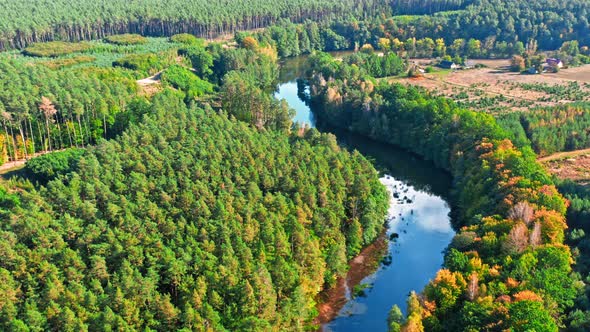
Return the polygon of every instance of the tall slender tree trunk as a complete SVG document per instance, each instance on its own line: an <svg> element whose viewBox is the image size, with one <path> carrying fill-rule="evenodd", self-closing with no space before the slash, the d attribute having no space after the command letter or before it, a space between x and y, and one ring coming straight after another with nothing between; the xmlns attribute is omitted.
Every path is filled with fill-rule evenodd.
<svg viewBox="0 0 590 332"><path fill-rule="evenodd" d="M86 136L88 139L88 144L92 144L91 140L92 138L92 136L89 129L89 125L88 124L90 120L89 121L89 116L87 113L86 116L84 123L84 126L86 130Z"/></svg>
<svg viewBox="0 0 590 332"><path fill-rule="evenodd" d="M3 124L6 135L6 139L8 140L9 138L12 142L13 148L13 160L16 160L16 148L13 137L11 134L10 136L8 132L8 128L6 125L6 121L3 121ZM7 142L6 144L8 145L9 143Z"/></svg>
<svg viewBox="0 0 590 332"><path fill-rule="evenodd" d="M81 116L79 115L77 115L77 120L79 127L80 135L81 139L82 147L85 147L84 135L81 123Z"/></svg>
<svg viewBox="0 0 590 332"><path fill-rule="evenodd" d="M58 117L57 112L55 115L56 119L56 123L57 123L60 146L60 149L63 149L64 147L63 143L61 127L59 118Z"/></svg>
<svg viewBox="0 0 590 332"><path fill-rule="evenodd" d="M34 156L36 152L35 141L35 139L32 127L32 122L30 118L28 118L29 130L30 135L32 142L33 152L32 150L33 156Z"/></svg>
<svg viewBox="0 0 590 332"><path fill-rule="evenodd" d="M104 133L103 133L105 140L107 137L107 129L106 120L106 116L103 112L103 121Z"/></svg>
<svg viewBox="0 0 590 332"><path fill-rule="evenodd" d="M68 134L69 139L70 143L70 147L73 147L74 145L74 141L73 143L72 136L70 130L69 125L67 121L64 122L64 123L66 126L66 131Z"/></svg>
<svg viewBox="0 0 590 332"><path fill-rule="evenodd" d="M11 134L11 138L13 146L14 161L18 160L17 149L16 140L14 138L14 132L12 126L10 128Z"/></svg>
<svg viewBox="0 0 590 332"><path fill-rule="evenodd" d="M19 131L21 136L21 140L23 144L23 148L25 157L25 160L28 160L28 154L26 142L25 136L23 131L22 122L19 122Z"/></svg>
<svg viewBox="0 0 590 332"><path fill-rule="evenodd" d="M52 151L51 143L51 139L49 127L49 120L47 116L46 118L46 122L47 140L48 144L47 145L49 151Z"/></svg>
<svg viewBox="0 0 590 332"><path fill-rule="evenodd" d="M72 116L71 118L72 130L73 132L74 144L76 147L76 148L80 147L78 145L77 135L75 127L75 122Z"/></svg>
<svg viewBox="0 0 590 332"><path fill-rule="evenodd" d="M47 151L46 145L47 147L47 142L44 136L43 135L41 128L40 121L37 121L37 128L39 137L42 141L42 146L44 147L40 150L45 151Z"/></svg>

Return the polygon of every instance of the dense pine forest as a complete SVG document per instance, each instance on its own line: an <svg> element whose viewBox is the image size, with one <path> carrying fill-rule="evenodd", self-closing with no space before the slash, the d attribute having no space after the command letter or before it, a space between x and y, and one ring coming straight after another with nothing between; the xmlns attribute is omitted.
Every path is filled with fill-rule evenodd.
<svg viewBox="0 0 590 332"><path fill-rule="evenodd" d="M126 33L137 33L147 36L169 36L183 32L188 32L201 37L213 37L238 31L267 27L283 17L299 22L305 19L321 20L333 17L371 17L383 12L389 12L387 1L381 0L346 1L338 0L299 0L263 1L259 0L237 1L228 0L187 2L183 1L162 2L158 1L82 1L74 3L67 1L29 1L19 2L4 0L0 3L3 9L0 20L0 49L19 48L31 43L52 40L66 40L70 41L96 39L102 38L107 35Z"/></svg>
<svg viewBox="0 0 590 332"><path fill-rule="evenodd" d="M136 33L146 36L169 36L179 33L186 32L209 38L238 31L262 28L272 25L281 19L288 19L294 22L302 22L307 19L345 28L350 36L355 35L355 41L362 41L378 34L382 37L392 36L404 41L410 38L444 38L449 44L456 40L465 42L471 39L481 41L485 48L492 48L497 42L500 49L535 39L543 49L555 49L565 41L578 39L582 44L590 44L590 5L584 0L559 1L445 0L411 1L368 0L358 1L313 1L309 0L285 1L199 1L188 3L180 1L167 2L147 1L81 1L72 5L67 1L53 1L49 3L33 0L17 2L5 0L1 2L3 10L0 14L0 49L22 48L32 43L53 40L75 41L97 39L113 34Z"/></svg>
<svg viewBox="0 0 590 332"><path fill-rule="evenodd" d="M325 283L330 284L347 268L347 261L378 236L383 224L386 195L370 163L358 154L349 154L338 147L332 137L311 131L305 137L287 136L279 132L260 133L241 123L210 111L186 108L177 94L167 92L155 97L142 121L126 130L121 137L86 150L70 173L51 181L38 191L27 184L10 183L1 193L3 246L0 273L2 280L1 324L3 330L132 330L153 329L163 331L208 327L213 330L264 330L272 326L283 329L302 327L314 317L314 297Z"/></svg>
<svg viewBox="0 0 590 332"><path fill-rule="evenodd" d="M536 109L532 112L514 113L502 116L500 119L501 124L510 130L513 134L515 140L521 144L530 145L539 155L548 155L557 152L579 150L590 146L590 141L588 129L589 125L590 109L588 103L574 103L566 105L542 109Z"/></svg>
<svg viewBox="0 0 590 332"><path fill-rule="evenodd" d="M17 180L1 184L3 249L0 318L3 330L148 330L231 330L300 329L310 325L317 314L315 303L318 291L333 284L348 268L347 262L382 233L388 197L372 165L358 153L351 154L338 147L334 137L311 130L290 132L289 108L271 98L265 89L277 74L276 56L271 49L229 49L213 45L206 48L200 40L179 36L172 39L178 53L185 55L161 74L162 90L152 96L140 94L133 77L158 71L167 53L135 53L113 61L113 68L81 65L51 70L46 65L9 60L5 63L7 108L4 112L7 159L16 159L38 150L48 151L69 148L30 160L25 169L26 177L40 186ZM205 109L193 105L207 94L220 101L227 113L219 113L203 103ZM197 66L200 76L184 66ZM235 100L252 99L246 107Z"/></svg>
<svg viewBox="0 0 590 332"><path fill-rule="evenodd" d="M577 101L492 115L415 86L388 81L393 77L423 78L409 58L430 58L464 65L469 58L511 58L518 71L540 65L541 58L556 55L574 67L590 61L590 5L589 1L416 0L172 1L0 1L0 121L0 164L26 162L24 168L0 179L0 331L293 331L317 329L321 292L337 285L347 273L351 261L384 233L390 194L381 183L374 162L341 146L336 137L292 122L294 111L286 101L274 98L282 59L305 55L307 71L297 81L299 95L313 111L319 122L409 150L454 177L450 195L452 221L457 234L444 253L444 264L424 289L410 295L405 316L394 307L389 318L390 331L582 331L590 329L590 229L590 192L586 183L555 179L536 161L538 156L590 147L590 110L576 81L565 87L534 85L530 89L565 95ZM325 52L352 50L335 58ZM232 36L231 42L214 38Z"/></svg>

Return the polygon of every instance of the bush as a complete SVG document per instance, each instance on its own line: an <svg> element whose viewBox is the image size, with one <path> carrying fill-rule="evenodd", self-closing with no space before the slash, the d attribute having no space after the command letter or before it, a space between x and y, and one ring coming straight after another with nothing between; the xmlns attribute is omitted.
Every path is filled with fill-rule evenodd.
<svg viewBox="0 0 590 332"><path fill-rule="evenodd" d="M43 62L42 63L43 65L51 69L57 69L74 66L78 64L94 62L96 59L95 57L83 55L75 56L77 57L59 59Z"/></svg>
<svg viewBox="0 0 590 332"><path fill-rule="evenodd" d="M144 37L140 35L136 34L123 34L119 35L116 35L108 36L104 38L105 42L117 45L138 45L147 43L147 39Z"/></svg>
<svg viewBox="0 0 590 332"><path fill-rule="evenodd" d="M84 51L89 49L92 47L86 43L75 43L55 41L56 42L38 43L34 44L24 49L23 54L30 56L41 57L56 57L60 56Z"/></svg>
<svg viewBox="0 0 590 332"><path fill-rule="evenodd" d="M187 45L191 45L204 44L203 40L198 38L195 36L191 34L185 33L181 33L183 34L177 34L170 37L170 42L178 43Z"/></svg>
<svg viewBox="0 0 590 332"><path fill-rule="evenodd" d="M176 88L181 90L186 93L186 101L190 101L207 93L213 92L213 85L205 80L200 79L197 75L187 68L177 65L173 65L164 71L161 78L163 82L171 85Z"/></svg>
<svg viewBox="0 0 590 332"><path fill-rule="evenodd" d="M113 62L113 67L121 67L137 71L149 72L153 69L158 69L160 65L160 61L156 55L151 53L149 54L134 54L126 56Z"/></svg>
<svg viewBox="0 0 590 332"><path fill-rule="evenodd" d="M77 165L80 158L86 150L74 148L61 151L45 154L27 161L25 165L25 173L29 179L41 182L42 183L46 183L60 175L64 175L72 171Z"/></svg>

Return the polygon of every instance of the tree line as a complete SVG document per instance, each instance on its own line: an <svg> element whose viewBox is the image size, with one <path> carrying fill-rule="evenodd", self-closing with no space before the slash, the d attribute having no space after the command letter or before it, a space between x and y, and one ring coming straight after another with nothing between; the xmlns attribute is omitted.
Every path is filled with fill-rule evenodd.
<svg viewBox="0 0 590 332"><path fill-rule="evenodd" d="M95 69L79 71L69 71L53 70L41 65L29 65L10 60L1 60L0 65L0 113L2 117L2 132L0 136L0 164L10 160L28 158L36 152L57 150L72 147L81 147L96 143L99 139L112 137L121 131L123 124L120 114L133 100L137 90L135 82L114 71L106 71Z"/></svg>
<svg viewBox="0 0 590 332"><path fill-rule="evenodd" d="M73 41L99 39L109 35L128 33L139 34L143 36L170 36L180 33L190 33L200 37L211 38L241 30L257 29L272 25L281 18L287 18L300 22L306 19L317 21L330 19L336 17L350 17L365 18L384 12L389 12L389 1L383 0L329 0L325 1L295 0L266 1L262 0L232 1L196 1L188 3L184 1L169 1L165 3L146 1L78 1L74 7L66 0L54 0L50 6L39 0L29 0L18 2L3 0L0 5L3 9L0 18L0 50L12 48L22 48L31 43L55 40Z"/></svg>
<svg viewBox="0 0 590 332"><path fill-rule="evenodd" d="M89 53L77 53L61 55L46 61L38 61L34 58L25 57L13 59L9 57L0 59L0 111L2 124L0 134L0 163L29 158L39 152L51 151L74 147L79 148L95 144L102 139L110 139L120 134L130 122L138 122L145 110L146 96L140 93L135 79L161 72L158 77L164 86L172 87L183 93L187 104L195 103L207 94L214 104L241 120L253 123L260 128L289 130L291 126L291 110L286 103L276 100L271 93L277 82L279 70L276 51L268 44L257 44L247 48L225 48L215 42L205 46L204 41L192 37L171 46L160 52L135 51L125 48L120 58L115 54L115 60L99 67L88 54L102 56L104 52L119 52L106 47L94 45ZM57 49L53 42L48 47L40 46L36 48L52 52ZM82 60L90 57L88 65L80 66Z"/></svg>
<svg viewBox="0 0 590 332"><path fill-rule="evenodd" d="M392 51L403 58L412 57L420 57L425 58L450 56L455 57L471 57L475 58L488 57L508 57L514 54L522 54L526 48L522 42L511 44L503 42L495 42L484 44L483 41L472 38L447 41L442 38L433 39L429 37L418 39L412 36L404 38L397 32L398 28L392 18L384 22L380 20L370 21L352 21L319 24L312 21L307 21L301 24L293 23L287 20L281 20L275 25L257 33L243 32L236 33L235 40L239 43L249 36L254 37L259 42L273 45L277 50L279 56L283 58L312 53L314 51L323 51L327 52L343 50L356 50L370 48L384 52Z"/></svg>
<svg viewBox="0 0 590 332"><path fill-rule="evenodd" d="M408 331L471 331L476 330L493 331L511 328L516 331L536 330L555 331L566 321L565 312L573 306L575 298L583 286L571 273L572 257L568 246L564 246L566 201L558 192L551 178L537 161L531 147L517 147L508 139L509 134L489 115L460 108L450 100L432 95L420 88L377 81L364 72L350 69L346 63L336 61L328 55L320 53L310 57L309 85L311 102L320 120L379 140L409 149L449 171L454 176L453 195L453 222L460 230L449 247L443 268L420 295L414 295L409 299L408 316L402 326Z"/></svg>
<svg viewBox="0 0 590 332"><path fill-rule="evenodd" d="M453 10L437 12L431 15L407 15L415 13L407 11L396 19L396 24L402 36L406 38L412 37L421 38L427 37L434 38L443 38L448 42L457 38L467 39L472 38L490 43L496 41L515 44L520 41L526 44L533 39L537 41L540 49L547 50L553 50L559 48L564 41L577 40L583 45L590 46L590 6L587 1L581 0L565 1L549 0L514 1L490 0L463 1L462 7ZM423 2L425 6L438 3L446 4L447 0L432 0Z"/></svg>
<svg viewBox="0 0 590 332"><path fill-rule="evenodd" d="M551 50L559 48L565 41L578 40L581 45L590 45L590 5L584 0L563 1L551 0L515 1L489 0L467 1L463 0L391 1L386 0L340 1L333 0L318 2L306 0L270 2L259 0L224 2L198 1L188 5L182 2L175 1L164 4L155 4L144 1L133 2L113 1L99 5L93 2L83 1L73 8L64 3L54 3L59 10L42 10L47 7L38 0L30 0L15 3L5 0L1 4L4 9L0 21L0 50L12 48L22 48L32 43L54 40L72 41L98 39L114 34L133 33L145 36L171 36L175 34L188 32L198 36L210 38L223 34L231 34L237 31L263 28L275 25L285 19L300 23L306 20L321 22L338 35L360 45L370 43L376 46L379 38L397 39L404 42L410 39L443 39L448 46L463 42L467 46L470 40L479 41L481 47L472 49L473 57L509 56L512 51L535 40L541 50Z"/></svg>
<svg viewBox="0 0 590 332"><path fill-rule="evenodd" d="M498 0L482 0L469 3L459 1L461 10L440 11L430 15L381 15L370 17L364 20L336 19L319 23L310 21L295 25L284 18L271 27L255 34L257 39L267 41L274 41L281 57L295 56L301 54L309 53L313 50L328 51L347 49L357 49L367 44L372 46L376 49L393 50L409 57L442 57L446 55L453 57L488 58L505 58L514 55L521 55L531 50L557 50L572 42L582 48L581 54L589 55L588 48L590 44L590 5L581 0L566 3L557 1L526 1L506 2ZM433 0L423 2L424 6L446 8L454 8L450 1ZM405 2L400 2L392 6L392 10L396 13L396 6L403 7ZM240 40L245 33L240 33L236 39ZM420 11L417 5L416 12Z"/></svg>

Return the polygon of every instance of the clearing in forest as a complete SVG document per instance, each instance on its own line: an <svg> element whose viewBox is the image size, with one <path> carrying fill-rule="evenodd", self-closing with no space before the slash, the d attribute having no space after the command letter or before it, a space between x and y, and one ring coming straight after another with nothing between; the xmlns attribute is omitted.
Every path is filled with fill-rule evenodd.
<svg viewBox="0 0 590 332"><path fill-rule="evenodd" d="M579 150L566 152L560 152L543 158L539 158L539 162L543 164L550 173L562 180L568 179L574 181L582 183L590 182L590 149Z"/></svg>
<svg viewBox="0 0 590 332"><path fill-rule="evenodd" d="M487 67L453 71L436 69L431 73L425 73L423 77L417 78L391 78L392 81L421 86L439 95L451 98L463 106L492 113L499 113L513 111L523 111L531 108L553 106L566 103L590 101L590 65L574 68L562 69L558 74L546 73L539 75L527 75L508 71L509 60L470 60L470 65L481 64Z"/></svg>

